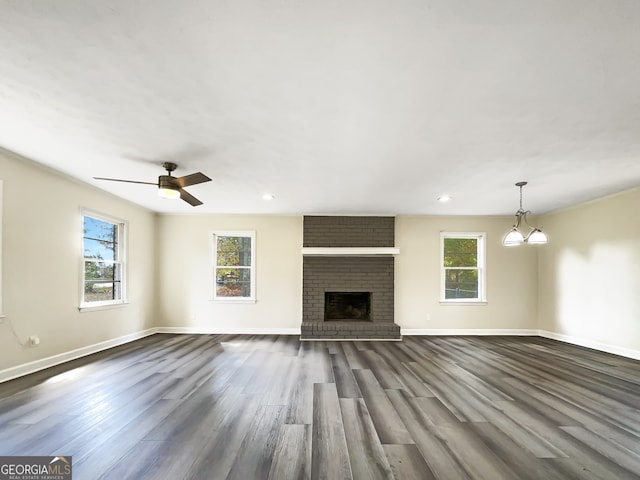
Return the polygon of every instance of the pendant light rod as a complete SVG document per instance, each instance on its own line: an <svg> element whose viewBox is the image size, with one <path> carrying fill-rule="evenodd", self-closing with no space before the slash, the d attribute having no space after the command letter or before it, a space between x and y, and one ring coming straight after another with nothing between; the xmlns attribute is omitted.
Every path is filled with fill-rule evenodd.
<svg viewBox="0 0 640 480"><path fill-rule="evenodd" d="M522 201L523 197L522 188L528 184L528 182L524 181L520 181L522 182L517 182L515 185L519 187L520 191L519 197L520 201L519 206L519 210L521 211L523 210L522 205Z"/></svg>

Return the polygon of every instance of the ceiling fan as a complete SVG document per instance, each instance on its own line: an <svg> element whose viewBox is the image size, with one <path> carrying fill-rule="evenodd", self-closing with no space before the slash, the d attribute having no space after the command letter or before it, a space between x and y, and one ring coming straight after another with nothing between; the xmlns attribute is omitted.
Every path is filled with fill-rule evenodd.
<svg viewBox="0 0 640 480"><path fill-rule="evenodd" d="M203 203L183 189L186 187L210 181L213 180L200 172L180 177L174 177L170 174L177 168L177 164L170 162L163 162L162 166L167 171L167 175L159 175L157 183L129 180L98 177L93 177L94 179L112 181L141 184L154 185L158 186L158 195L164 198L173 199L180 198L193 206L197 206Z"/></svg>

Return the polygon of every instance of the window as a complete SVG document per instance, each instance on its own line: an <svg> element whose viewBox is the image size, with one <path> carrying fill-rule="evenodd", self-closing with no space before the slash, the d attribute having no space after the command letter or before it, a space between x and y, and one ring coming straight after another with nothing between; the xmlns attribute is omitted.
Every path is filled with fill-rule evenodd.
<svg viewBox="0 0 640 480"><path fill-rule="evenodd" d="M214 280L213 293L213 301L241 302L255 302L255 232L213 232L213 276Z"/></svg>
<svg viewBox="0 0 640 480"><path fill-rule="evenodd" d="M90 212L83 212L82 220L83 260L82 291L81 307L93 307L125 303L125 257L124 252L125 222Z"/></svg>
<svg viewBox="0 0 640 480"><path fill-rule="evenodd" d="M442 232L441 237L441 302L461 303L486 303L485 274L485 233L458 233Z"/></svg>

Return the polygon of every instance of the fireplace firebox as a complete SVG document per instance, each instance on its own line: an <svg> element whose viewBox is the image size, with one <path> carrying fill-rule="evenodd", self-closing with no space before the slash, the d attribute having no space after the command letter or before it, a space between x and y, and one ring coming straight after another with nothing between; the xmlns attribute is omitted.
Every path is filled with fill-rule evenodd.
<svg viewBox="0 0 640 480"><path fill-rule="evenodd" d="M371 292L325 292L324 321L371 321L370 315L371 305Z"/></svg>

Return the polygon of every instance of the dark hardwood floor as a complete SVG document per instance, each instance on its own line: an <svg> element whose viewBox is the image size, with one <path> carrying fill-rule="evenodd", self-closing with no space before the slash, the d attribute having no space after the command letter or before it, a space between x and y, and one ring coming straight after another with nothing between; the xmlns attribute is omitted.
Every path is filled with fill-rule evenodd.
<svg viewBox="0 0 640 480"><path fill-rule="evenodd" d="M74 479L368 479L563 479L640 479L640 362L536 337L405 337L402 342L301 342L294 336L157 335L0 385L0 455L73 455Z"/></svg>

